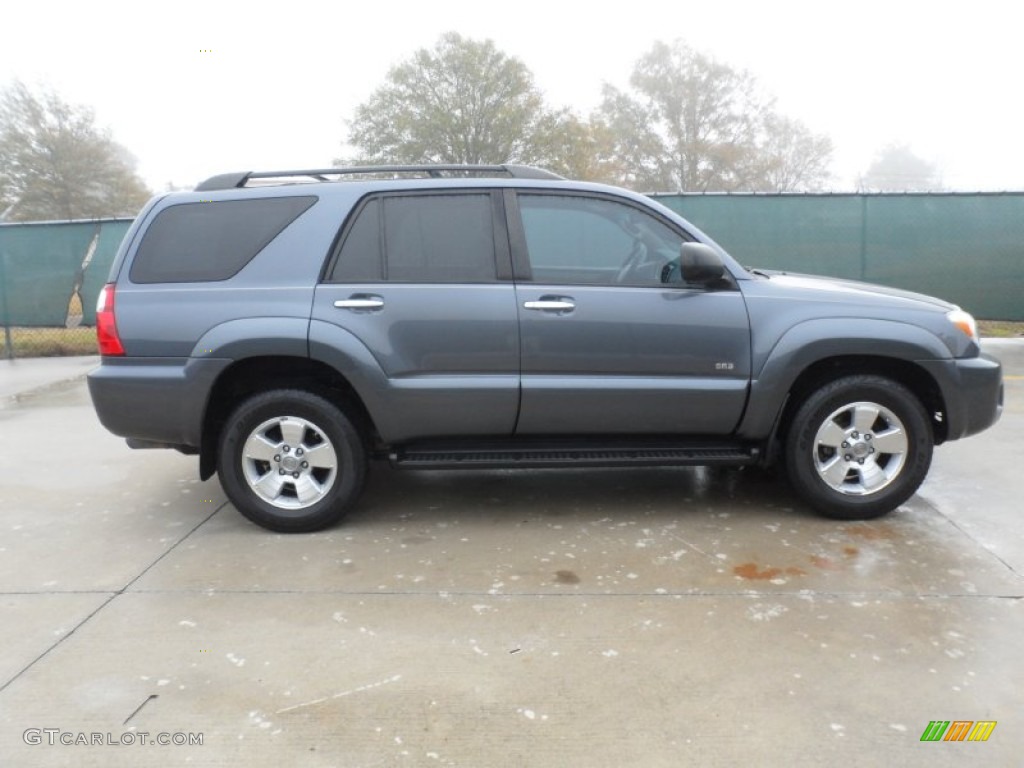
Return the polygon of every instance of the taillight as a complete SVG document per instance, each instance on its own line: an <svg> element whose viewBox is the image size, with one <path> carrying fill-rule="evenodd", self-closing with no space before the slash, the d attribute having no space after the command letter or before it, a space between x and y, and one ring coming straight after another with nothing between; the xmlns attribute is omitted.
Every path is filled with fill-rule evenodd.
<svg viewBox="0 0 1024 768"><path fill-rule="evenodd" d="M96 326L97 340L100 354L104 356L123 356L125 352L117 332L114 309L115 305L115 284L109 283L102 288L97 301L96 316Z"/></svg>

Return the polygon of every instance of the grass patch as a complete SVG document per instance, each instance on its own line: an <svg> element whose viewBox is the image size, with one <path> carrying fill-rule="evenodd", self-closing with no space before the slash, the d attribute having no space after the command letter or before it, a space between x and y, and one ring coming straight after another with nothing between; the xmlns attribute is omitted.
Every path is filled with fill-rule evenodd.
<svg viewBox="0 0 1024 768"><path fill-rule="evenodd" d="M10 329L14 358L95 355L98 353L94 327L64 328L45 328L13 327ZM6 336L0 328L0 359L7 357Z"/></svg>
<svg viewBox="0 0 1024 768"><path fill-rule="evenodd" d="M1017 338L1024 337L1024 322L983 320L977 321L979 333L982 337L993 338Z"/></svg>

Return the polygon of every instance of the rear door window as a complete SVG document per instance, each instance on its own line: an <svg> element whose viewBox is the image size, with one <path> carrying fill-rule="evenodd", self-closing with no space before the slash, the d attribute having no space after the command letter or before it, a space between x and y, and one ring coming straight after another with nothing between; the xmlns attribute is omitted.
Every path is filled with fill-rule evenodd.
<svg viewBox="0 0 1024 768"><path fill-rule="evenodd" d="M344 236L340 252L330 275L330 282L469 283L491 282L496 279L493 209L490 193L388 196L372 199L365 203Z"/></svg>

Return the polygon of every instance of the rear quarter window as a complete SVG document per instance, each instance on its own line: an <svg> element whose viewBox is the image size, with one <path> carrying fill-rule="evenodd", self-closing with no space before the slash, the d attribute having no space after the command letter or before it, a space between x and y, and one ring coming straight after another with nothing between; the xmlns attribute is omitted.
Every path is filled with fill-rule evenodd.
<svg viewBox="0 0 1024 768"><path fill-rule="evenodd" d="M236 274L279 234L317 201L316 196L302 196L178 204L167 208L158 214L143 236L130 270L130 278L133 283L204 282L225 280Z"/></svg>

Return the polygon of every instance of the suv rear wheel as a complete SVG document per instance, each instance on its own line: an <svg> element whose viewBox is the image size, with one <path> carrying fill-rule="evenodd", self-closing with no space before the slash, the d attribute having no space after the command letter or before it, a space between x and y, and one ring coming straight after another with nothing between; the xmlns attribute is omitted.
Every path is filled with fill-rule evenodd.
<svg viewBox="0 0 1024 768"><path fill-rule="evenodd" d="M812 393L795 414L786 441L786 463L790 480L797 492L813 507L828 517L840 519L868 519L886 514L907 500L923 482L929 468L933 449L933 436L924 408L915 396L901 384L881 376L859 375L840 378L821 387Z"/></svg>
<svg viewBox="0 0 1024 768"><path fill-rule="evenodd" d="M323 397L301 390L273 390L252 397L241 404L229 417L222 433L218 458L218 473L227 496L244 516L263 527L279 532L306 532L322 529L338 522L361 492L367 469L366 452L357 430L342 411Z"/></svg>

